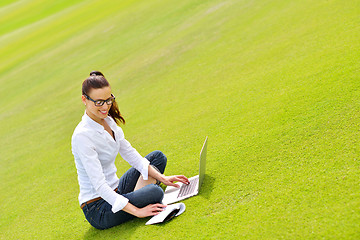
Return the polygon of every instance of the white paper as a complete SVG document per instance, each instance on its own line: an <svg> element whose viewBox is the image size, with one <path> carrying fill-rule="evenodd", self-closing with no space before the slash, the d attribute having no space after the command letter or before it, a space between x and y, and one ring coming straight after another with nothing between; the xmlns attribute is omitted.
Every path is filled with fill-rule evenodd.
<svg viewBox="0 0 360 240"><path fill-rule="evenodd" d="M161 212L157 215L153 216L145 225L149 225L159 223L164 221L164 220L173 210L178 209L179 209L179 212L174 216L178 216L184 212L186 207L184 203L177 203L175 204L169 205Z"/></svg>

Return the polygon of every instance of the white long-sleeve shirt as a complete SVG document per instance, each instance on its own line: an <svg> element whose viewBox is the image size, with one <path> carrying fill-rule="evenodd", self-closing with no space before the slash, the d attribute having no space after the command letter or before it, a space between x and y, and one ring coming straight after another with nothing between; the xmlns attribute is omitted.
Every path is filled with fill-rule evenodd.
<svg viewBox="0 0 360 240"><path fill-rule="evenodd" d="M80 187L79 202L81 204L95 198L100 197L112 205L112 210L114 213L124 208L128 201L128 199L113 191L118 185L119 179L116 173L117 169L115 165L115 158L119 152L121 157L138 170L146 181L148 177L148 169L149 161L138 153L125 138L123 131L109 115L105 120L114 133L115 139L104 129L104 127L93 120L85 113L81 121L76 128L72 136L72 152L74 156L78 175L78 179Z"/></svg>

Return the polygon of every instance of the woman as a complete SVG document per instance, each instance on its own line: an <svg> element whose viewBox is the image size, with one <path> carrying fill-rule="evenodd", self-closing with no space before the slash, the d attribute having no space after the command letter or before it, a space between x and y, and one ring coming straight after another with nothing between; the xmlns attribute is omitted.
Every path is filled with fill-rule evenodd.
<svg viewBox="0 0 360 240"><path fill-rule="evenodd" d="M144 158L136 151L124 137L124 133L118 124L125 124L125 120L120 113L109 84L102 73L94 70L82 85L82 100L86 109L81 121L76 128L72 137L72 150L75 160L80 188L79 201L86 218L93 227L100 229L105 229L118 225L135 217L141 218L156 215L166 206L161 203L164 193L159 185L161 181L164 185L179 187L176 181L188 184L189 180L184 175L170 176L163 175L167 160L165 155L159 151L155 151L149 154ZM118 153L132 166L119 180L116 174L115 159Z"/></svg>

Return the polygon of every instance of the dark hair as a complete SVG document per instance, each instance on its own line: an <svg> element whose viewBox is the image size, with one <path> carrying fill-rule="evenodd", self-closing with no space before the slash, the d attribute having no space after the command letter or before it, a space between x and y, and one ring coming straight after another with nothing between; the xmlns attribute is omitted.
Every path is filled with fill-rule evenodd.
<svg viewBox="0 0 360 240"><path fill-rule="evenodd" d="M92 71L87 79L85 79L82 85L82 94L84 95L88 95L88 94L92 88L99 89L99 88L108 87L110 86L109 82L106 79L103 74L99 71ZM115 100L111 106L109 112L109 114L115 121L118 125L120 123L125 124L125 120L122 116L119 109L117 104Z"/></svg>

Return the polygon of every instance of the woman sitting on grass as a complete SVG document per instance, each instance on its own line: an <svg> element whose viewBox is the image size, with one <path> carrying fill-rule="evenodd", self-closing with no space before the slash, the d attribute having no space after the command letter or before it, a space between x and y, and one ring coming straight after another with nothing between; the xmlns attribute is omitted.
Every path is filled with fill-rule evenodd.
<svg viewBox="0 0 360 240"><path fill-rule="evenodd" d="M178 181L186 184L190 181L183 175L171 176L163 175L166 166L167 158L161 151L155 151L149 154L144 158L136 151L124 137L123 131L117 124L126 123L119 110L109 84L101 72L93 71L87 79L82 83L82 101L86 107L86 111L72 136L72 150L75 160L80 188L79 201L86 218L91 225L98 229L105 229L118 225L135 217L141 218L156 215L166 206L161 203L164 193L160 185L160 181L166 185L180 187L173 182ZM115 159L118 153L132 166L119 180L116 173Z"/></svg>

